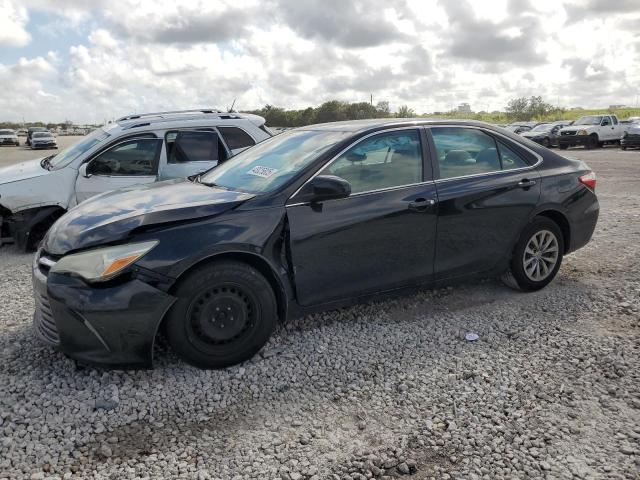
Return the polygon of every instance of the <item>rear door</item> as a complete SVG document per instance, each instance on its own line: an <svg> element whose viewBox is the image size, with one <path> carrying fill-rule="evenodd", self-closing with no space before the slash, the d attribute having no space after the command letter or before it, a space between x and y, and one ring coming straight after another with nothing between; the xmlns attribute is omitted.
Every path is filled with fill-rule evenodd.
<svg viewBox="0 0 640 480"><path fill-rule="evenodd" d="M432 279L436 227L435 188L431 175L431 166L423 160L424 131L415 127L379 133L364 138L329 163L319 174L340 176L351 184L352 194L346 198L326 201L318 204L297 203L294 195L287 204L291 250L298 299L302 305L313 305L389 289Z"/></svg>
<svg viewBox="0 0 640 480"><path fill-rule="evenodd" d="M213 129L201 130L173 130L165 133L165 152L162 159L159 177L161 180L175 178L180 178L198 174L215 167L218 163L227 159L229 154L225 145L221 142L217 131Z"/></svg>
<svg viewBox="0 0 640 480"><path fill-rule="evenodd" d="M93 196L107 191L140 184L151 183L157 181L158 169L158 161L162 144L162 139L145 137L126 140L110 147L94 156L83 168L84 174L80 173L76 180L76 201L79 203Z"/></svg>
<svg viewBox="0 0 640 480"><path fill-rule="evenodd" d="M438 279L454 277L491 270L510 255L514 244L540 197L540 181L539 174L532 164L536 159L533 153L514 144L506 138L489 131L474 127L434 126L429 129L435 174L438 199L438 232L436 246L435 274Z"/></svg>

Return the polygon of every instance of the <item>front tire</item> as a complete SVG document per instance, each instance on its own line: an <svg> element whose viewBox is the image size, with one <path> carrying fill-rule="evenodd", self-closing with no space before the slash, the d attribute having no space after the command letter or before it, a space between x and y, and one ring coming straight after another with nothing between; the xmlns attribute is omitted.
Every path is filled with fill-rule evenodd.
<svg viewBox="0 0 640 480"><path fill-rule="evenodd" d="M545 148L549 148L551 147L551 143L549 138L544 138L542 144Z"/></svg>
<svg viewBox="0 0 640 480"><path fill-rule="evenodd" d="M524 229L514 249L509 270L501 277L505 284L512 288L524 291L535 291L545 287L554 279L561 265L564 251L564 241L562 232L555 222L545 217L535 217Z"/></svg>
<svg viewBox="0 0 640 480"><path fill-rule="evenodd" d="M165 327L168 341L176 353L187 362L200 368L224 368L247 360L257 353L269 339L277 322L277 304L274 292L266 278L248 264L232 261L220 261L201 268L189 274L179 285L175 293L178 299L168 314Z"/></svg>
<svg viewBox="0 0 640 480"><path fill-rule="evenodd" d="M599 145L599 140L597 134L593 134L589 136L586 147L588 149L594 149L598 147Z"/></svg>

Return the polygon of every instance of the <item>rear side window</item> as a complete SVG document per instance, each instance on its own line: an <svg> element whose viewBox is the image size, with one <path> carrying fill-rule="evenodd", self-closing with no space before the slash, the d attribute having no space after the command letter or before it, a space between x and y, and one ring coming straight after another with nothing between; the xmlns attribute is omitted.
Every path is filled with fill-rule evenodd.
<svg viewBox="0 0 640 480"><path fill-rule="evenodd" d="M512 149L501 142L496 142L494 138L481 130L457 127L431 128L436 149L441 179L453 178L520 168L528 166L526 162Z"/></svg>
<svg viewBox="0 0 640 480"><path fill-rule="evenodd" d="M219 143L217 134L212 131L182 131L180 132L171 132L167 134L167 144L171 143L171 148L168 148L168 163L176 164L197 161L217 161L219 158Z"/></svg>
<svg viewBox="0 0 640 480"><path fill-rule="evenodd" d="M220 132L229 149L232 150L249 147L255 145L255 142L252 137L248 135L245 131L239 128L235 127L217 127Z"/></svg>

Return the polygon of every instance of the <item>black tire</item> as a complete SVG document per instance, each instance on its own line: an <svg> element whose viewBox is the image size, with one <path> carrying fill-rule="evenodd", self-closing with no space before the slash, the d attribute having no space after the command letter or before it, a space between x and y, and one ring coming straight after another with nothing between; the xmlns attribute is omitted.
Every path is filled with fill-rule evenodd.
<svg viewBox="0 0 640 480"><path fill-rule="evenodd" d="M546 136L543 140L542 145L547 148L549 148L551 147L551 143L549 138L547 137Z"/></svg>
<svg viewBox="0 0 640 480"><path fill-rule="evenodd" d="M178 299L168 313L165 326L168 341L176 353L187 362L200 368L223 368L240 363L254 356L270 338L278 319L276 298L270 284L257 270L246 264L233 261L221 261L213 263L194 271L181 281L175 293Z"/></svg>
<svg viewBox="0 0 640 480"><path fill-rule="evenodd" d="M548 285L555 277L561 265L564 251L564 240L562 232L558 225L549 218L538 216L533 219L523 230L513 252L509 270L503 275L502 279L505 284L512 288L524 291L536 291ZM557 255L552 266L548 263L549 254L541 253L535 261L533 278L538 264L548 267L545 277L538 279L532 278L532 274L525 272L525 265L531 266L530 260L533 255L528 253L525 258L525 251L536 234L541 238L550 238L542 236L544 232L550 233L555 239L555 246L557 250ZM543 266L537 271L542 272Z"/></svg>
<svg viewBox="0 0 640 480"><path fill-rule="evenodd" d="M627 147L623 145L621 146L621 150L623 150L623 151L627 149Z"/></svg>
<svg viewBox="0 0 640 480"><path fill-rule="evenodd" d="M564 144L560 143L559 145L559 149L564 150L568 149L568 145L566 144Z"/></svg>
<svg viewBox="0 0 640 480"><path fill-rule="evenodd" d="M599 142L597 134L591 134L588 139L585 148L588 149L594 149L598 147L599 143Z"/></svg>

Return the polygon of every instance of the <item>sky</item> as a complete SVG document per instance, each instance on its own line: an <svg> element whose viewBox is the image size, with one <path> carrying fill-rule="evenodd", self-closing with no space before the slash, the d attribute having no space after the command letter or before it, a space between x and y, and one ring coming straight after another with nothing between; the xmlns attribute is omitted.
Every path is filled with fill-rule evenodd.
<svg viewBox="0 0 640 480"><path fill-rule="evenodd" d="M449 110L466 101L474 111L503 109L510 98L537 95L556 106L602 108L613 104L638 105L640 93L640 0L202 0L0 0L0 121L31 121L95 123L132 113L204 107L227 109L235 99L235 109L250 110L269 104L289 108L303 108L331 100L388 102L393 110L405 104L419 113Z"/></svg>

